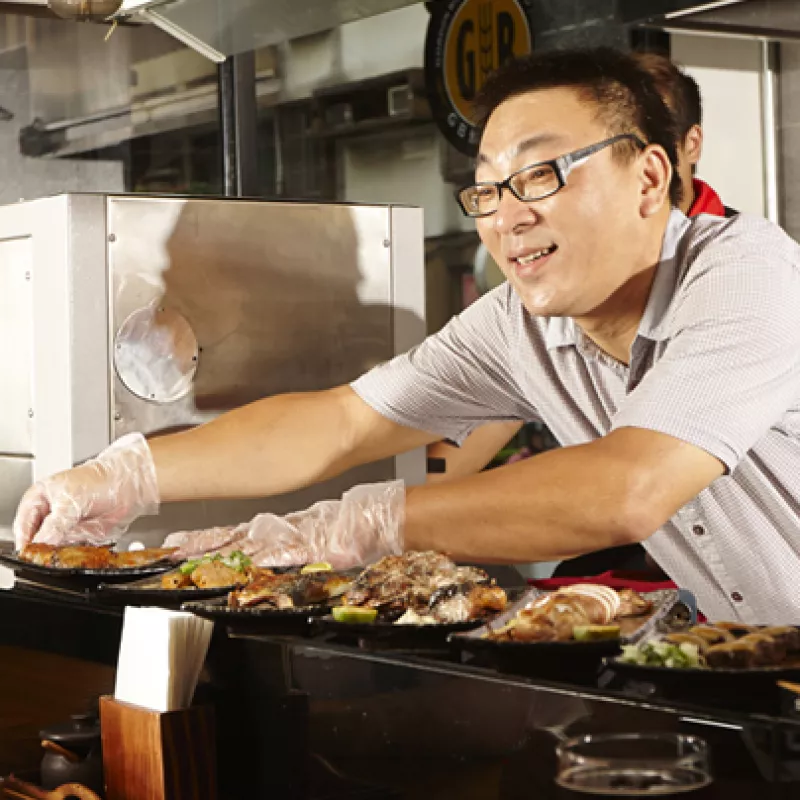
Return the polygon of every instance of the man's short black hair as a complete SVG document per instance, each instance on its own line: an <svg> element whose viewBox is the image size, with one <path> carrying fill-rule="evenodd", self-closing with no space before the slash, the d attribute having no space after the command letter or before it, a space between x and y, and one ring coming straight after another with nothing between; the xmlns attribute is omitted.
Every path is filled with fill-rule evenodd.
<svg viewBox="0 0 800 800"><path fill-rule="evenodd" d="M478 127L482 129L495 109L508 99L530 92L558 88L573 88L581 98L595 104L598 118L607 126L610 135L634 132L647 143L660 145L667 154L673 170L670 188L670 199L673 205L678 205L682 196L681 182L677 170L677 147L678 135L676 121L657 88L653 76L640 66L631 55L609 48L559 50L535 54L510 61L491 75L478 94L473 107ZM621 142L613 146L617 157L630 158L637 148L632 142Z"/></svg>

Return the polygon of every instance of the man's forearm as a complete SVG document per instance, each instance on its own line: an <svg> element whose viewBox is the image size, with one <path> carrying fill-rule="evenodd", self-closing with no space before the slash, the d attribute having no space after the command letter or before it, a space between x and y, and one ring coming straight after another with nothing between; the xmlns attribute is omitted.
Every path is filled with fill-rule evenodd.
<svg viewBox="0 0 800 800"><path fill-rule="evenodd" d="M668 436L628 428L590 444L550 451L521 462L455 481L411 488L406 501L405 542L406 549L436 549L463 560L507 563L556 560L645 539L723 471L717 460Z"/></svg>
<svg viewBox="0 0 800 800"><path fill-rule="evenodd" d="M348 467L340 461L348 449L345 404L336 394L346 390L336 389L326 392L281 395L265 399L227 413L206 424L185 432L150 439L150 447L155 461L161 498L164 502L186 500L266 496L287 492L329 477Z"/></svg>
<svg viewBox="0 0 800 800"><path fill-rule="evenodd" d="M529 460L458 480L409 489L406 503L405 548L412 550L442 550L457 559L490 563L516 563L557 560L634 541L628 515L608 497L610 484L615 484L614 491L625 491L609 474L602 481L595 475L587 475L584 482L564 462L571 460L568 449L539 455Z"/></svg>

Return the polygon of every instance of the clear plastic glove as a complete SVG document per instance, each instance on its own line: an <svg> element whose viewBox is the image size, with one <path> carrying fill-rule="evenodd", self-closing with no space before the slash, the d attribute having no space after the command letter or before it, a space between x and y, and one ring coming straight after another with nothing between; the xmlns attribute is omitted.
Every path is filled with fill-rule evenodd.
<svg viewBox="0 0 800 800"><path fill-rule="evenodd" d="M358 485L345 493L340 500L321 501L305 510L282 517L270 514L260 514L244 526L238 526L237 530L247 529L246 544L240 540L232 549L244 549L258 566L287 566L321 562L327 562L337 569L369 564L387 555L403 553L403 526L405 514L405 487L402 479L389 482Z"/></svg>
<svg viewBox="0 0 800 800"><path fill-rule="evenodd" d="M191 558L210 553L228 554L238 550L251 558L254 565L264 567L301 565L318 562L328 562L337 569L372 563L384 556L403 553L403 527L405 507L405 488L402 480L384 483L359 485L345 493L341 500L321 501L302 511L283 516L266 513L238 526L174 533L167 537L162 546L179 548L173 558Z"/></svg>
<svg viewBox="0 0 800 800"><path fill-rule="evenodd" d="M138 516L158 513L159 497L155 466L147 442L141 434L135 433L123 437L84 464L35 483L22 498L13 525L15 544L18 551L32 541L54 545L79 544L103 544L114 542Z"/></svg>

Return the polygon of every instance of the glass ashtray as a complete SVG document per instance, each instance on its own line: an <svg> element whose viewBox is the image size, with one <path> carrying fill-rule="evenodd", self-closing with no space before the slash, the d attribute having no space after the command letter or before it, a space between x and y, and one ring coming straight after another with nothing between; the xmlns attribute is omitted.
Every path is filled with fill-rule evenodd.
<svg viewBox="0 0 800 800"><path fill-rule="evenodd" d="M566 740L557 746L558 765L557 784L574 792L611 796L666 796L699 790L711 783L708 746L704 740L689 734L653 733L590 734Z"/></svg>

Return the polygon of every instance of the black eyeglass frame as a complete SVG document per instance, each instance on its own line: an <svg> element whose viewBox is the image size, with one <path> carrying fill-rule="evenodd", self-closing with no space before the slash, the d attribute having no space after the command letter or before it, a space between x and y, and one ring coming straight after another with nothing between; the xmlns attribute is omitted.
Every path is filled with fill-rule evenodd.
<svg viewBox="0 0 800 800"><path fill-rule="evenodd" d="M456 190L455 198L463 214L468 217L475 218L487 217L497 212L497 208L491 211L480 213L469 212L461 199L462 192L477 187L491 186L497 189L498 208L502 197L502 193L505 188L517 199L522 202L531 202L551 196L561 190L566 184L567 178L572 169L581 164L593 154L611 145L624 140L631 140L642 150L648 145L637 135L632 133L623 133L549 160L538 162L525 166L508 176L505 180L497 182L486 181L465 185ZM540 166L548 166L552 167L558 180L558 185L550 191L533 197L520 195L514 188L511 183L517 175Z"/></svg>

